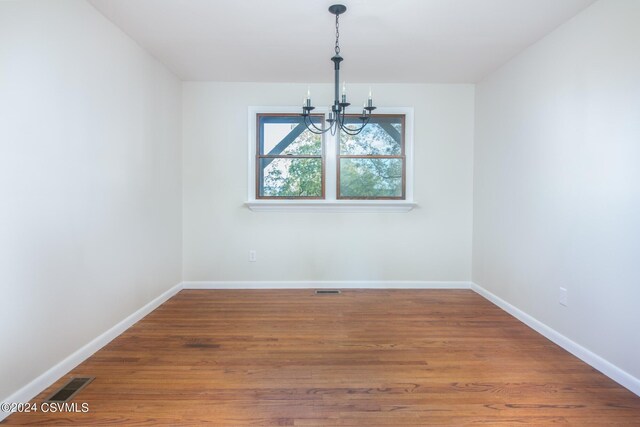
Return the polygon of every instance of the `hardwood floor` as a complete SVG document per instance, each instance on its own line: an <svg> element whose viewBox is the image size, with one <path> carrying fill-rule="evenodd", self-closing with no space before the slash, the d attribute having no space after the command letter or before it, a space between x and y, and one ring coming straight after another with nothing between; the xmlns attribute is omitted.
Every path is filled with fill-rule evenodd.
<svg viewBox="0 0 640 427"><path fill-rule="evenodd" d="M89 413L16 413L5 419L5 424L147 424L198 425L206 422L220 426L337 426L530 425L566 424L579 426L640 425L640 398L628 391L541 336L473 292L465 290L349 290L339 295L314 295L313 290L239 291L184 290L87 360L34 400L40 402L72 375L97 377L72 400L89 405Z"/></svg>

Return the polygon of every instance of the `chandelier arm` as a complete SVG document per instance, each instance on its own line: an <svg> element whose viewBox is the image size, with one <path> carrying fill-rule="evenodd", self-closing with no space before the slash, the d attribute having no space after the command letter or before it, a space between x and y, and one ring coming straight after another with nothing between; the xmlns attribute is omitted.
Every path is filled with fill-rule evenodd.
<svg viewBox="0 0 640 427"><path fill-rule="evenodd" d="M310 123L307 123L307 115L303 115L303 119L306 129L315 134L319 134L323 133L321 129L318 129L310 120ZM318 130L319 131L314 130L314 128Z"/></svg>
<svg viewBox="0 0 640 427"><path fill-rule="evenodd" d="M341 128L345 126L346 114L346 107L342 108L341 109L342 117L340 122L340 126Z"/></svg>
<svg viewBox="0 0 640 427"><path fill-rule="evenodd" d="M339 116L338 125L338 127L339 129L344 131L345 127L346 111L346 106L345 108L341 108Z"/></svg>
<svg viewBox="0 0 640 427"><path fill-rule="evenodd" d="M317 135L321 135L325 132L318 132L308 127L307 126L307 130L312 133Z"/></svg>
<svg viewBox="0 0 640 427"><path fill-rule="evenodd" d="M341 130L346 134L350 136L355 136L361 133L365 127L366 126L362 126L357 129L352 129L345 126L341 126Z"/></svg>
<svg viewBox="0 0 640 427"><path fill-rule="evenodd" d="M327 132L327 129L319 128L314 124L312 119L308 116L303 116L305 127L311 132L315 134L323 134ZM307 120L309 120L309 123L307 123Z"/></svg>
<svg viewBox="0 0 640 427"><path fill-rule="evenodd" d="M353 136L355 136L361 133L367 125L369 123L370 117L367 117L363 122L361 126L360 126L356 129L352 129L348 127L343 122L340 126L341 130L348 135Z"/></svg>
<svg viewBox="0 0 640 427"><path fill-rule="evenodd" d="M340 125L340 129L348 135L352 136L356 136L357 135L363 130L366 125L368 121L363 123L359 128L353 129L349 128L345 123L346 119L346 109L347 108L343 109L342 119Z"/></svg>

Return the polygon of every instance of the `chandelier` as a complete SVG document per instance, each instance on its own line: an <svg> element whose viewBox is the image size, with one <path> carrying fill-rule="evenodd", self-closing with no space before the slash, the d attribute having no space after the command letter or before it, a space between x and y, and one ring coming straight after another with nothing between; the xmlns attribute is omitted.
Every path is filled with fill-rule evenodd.
<svg viewBox="0 0 640 427"><path fill-rule="evenodd" d="M316 134L322 134L330 131L333 136L339 129L349 135L357 135L363 130L370 120L371 112L377 108L373 106L371 90L370 89L368 99L364 104L361 114L357 118L354 123L347 119L346 109L351 104L347 101L346 88L346 84L343 83L341 98L339 97L340 67L340 63L344 59L340 56L339 35L339 15L346 11L346 6L339 4L329 6L329 12L335 15L336 38L335 43L335 55L330 59L334 64L335 83L334 90L334 101L326 121L328 126L322 125L319 128L313 121L310 112L316 108L311 103L311 95L309 89L306 98L303 103L301 115L308 130Z"/></svg>

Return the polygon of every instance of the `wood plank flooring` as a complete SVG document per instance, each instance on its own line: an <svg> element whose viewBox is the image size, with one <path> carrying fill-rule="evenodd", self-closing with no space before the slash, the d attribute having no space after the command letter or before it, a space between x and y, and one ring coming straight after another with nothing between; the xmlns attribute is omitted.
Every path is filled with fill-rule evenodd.
<svg viewBox="0 0 640 427"><path fill-rule="evenodd" d="M506 425L572 425L581 426L640 425L640 399L471 291L463 290L348 290L339 295L314 295L313 290L183 290L44 392L33 402L40 402L72 375L97 377L73 401L89 404L89 413L16 413L5 419L5 424L32 424L197 425L205 423L220 426L361 426Z"/></svg>

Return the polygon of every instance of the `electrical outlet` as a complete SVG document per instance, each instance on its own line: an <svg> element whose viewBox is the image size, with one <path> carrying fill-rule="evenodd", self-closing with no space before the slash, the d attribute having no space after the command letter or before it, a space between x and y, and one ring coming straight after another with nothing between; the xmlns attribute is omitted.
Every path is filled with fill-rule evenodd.
<svg viewBox="0 0 640 427"><path fill-rule="evenodd" d="M563 306L567 306L568 304L568 292L566 288L560 287L559 290L559 304Z"/></svg>
<svg viewBox="0 0 640 427"><path fill-rule="evenodd" d="M249 250L249 262L256 262L257 260L257 254L256 250Z"/></svg>

